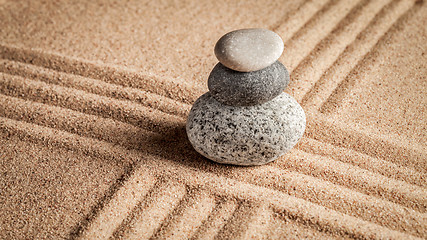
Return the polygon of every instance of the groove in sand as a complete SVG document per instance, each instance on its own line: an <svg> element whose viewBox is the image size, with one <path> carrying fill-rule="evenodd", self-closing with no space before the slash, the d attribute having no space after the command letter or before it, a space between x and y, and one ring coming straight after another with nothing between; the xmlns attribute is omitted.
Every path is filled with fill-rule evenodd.
<svg viewBox="0 0 427 240"><path fill-rule="evenodd" d="M329 2L312 18L289 40L285 42L284 51L280 60L286 66L292 77L292 73L295 68L302 59L309 54L319 41L327 36L340 21L340 20L346 16L359 1L339 1L333 0ZM292 86L288 86L289 89Z"/></svg>
<svg viewBox="0 0 427 240"><path fill-rule="evenodd" d="M5 107L0 109L0 116L20 121L34 123L39 125L64 131L79 135L120 145L126 148L139 149L144 149L149 151L150 142L157 138L161 138L161 135L141 129L129 124L114 120L93 115L86 114L72 110L40 103L23 100L19 98L12 97L0 94L0 104Z"/></svg>
<svg viewBox="0 0 427 240"><path fill-rule="evenodd" d="M94 151L93 155L104 155L104 159L110 157L117 160L117 154L110 154L113 152L120 152L118 157L121 159L121 155L126 155L127 162L133 159L141 159L140 155L146 153L130 151L117 146L113 146L110 144L93 140L91 145L83 144L86 141L81 139L72 141L73 137L63 136L71 134L61 133L62 137L57 131L56 135L49 134L49 131L42 127L35 127L35 125L31 125L20 123L16 123L16 121L1 118L2 121L0 126L3 131L9 132L9 134L18 134L21 138L25 139L37 137L42 142L46 141L50 144L54 143L59 140L61 142L65 140L66 144L60 144L58 145L68 147L69 145L74 146L77 150L86 152L87 153ZM324 208L317 205L313 205L307 201L289 196L279 192L261 187L256 187L250 184L239 182L240 185L247 186L253 188L260 188L264 190L257 193L263 195L268 194L264 197L268 198L277 194L281 195L280 200L279 209L283 208L284 204L289 207L290 203L292 207L288 210L296 211L291 209L294 208L306 207L303 209L311 208L314 210L310 213L304 213L301 217L305 218L310 215L309 219L313 217L315 220L323 219L322 222L325 220L319 215L312 216L316 211L313 209L322 209ZM348 229L346 226L352 222L356 221L360 225L359 228L350 227L351 231L366 231L367 234L388 234L392 231L394 235L398 233L389 229L388 231L380 230L383 228L375 224L366 222L356 218L344 215L330 209L326 211L329 213L328 219L340 216L340 218L351 218L347 220L342 219L338 220L333 220L344 224L339 226L334 226L333 229L340 228ZM209 182L216 179L220 180L219 186L221 186L225 183L222 181L236 181L229 179L214 174L205 172L203 175L194 176L198 179L202 177L204 183L203 186L208 187L212 187L212 189L219 189L220 187L216 186L209 186ZM177 165L173 161L163 160L161 158L157 161L149 161L145 167L150 168L150 166L156 165L153 170L159 168L158 164L164 165L164 169L168 169L167 172L171 172L172 166ZM236 192L238 189L233 188L234 190L230 192L229 190L225 189L225 195L230 195L238 197L241 193L237 192L245 191L244 196L250 197L245 194L250 194L252 197L252 191L247 192L247 191L243 189ZM178 164L179 170L178 172L174 172L173 175L179 175L191 170L187 167L183 167ZM406 225L402 219L396 219L392 216L392 220L398 224ZM410 225L413 233L420 227ZM370 216L379 218L384 217L388 220L389 216L383 216L380 214L377 216ZM378 206L372 206L370 215L373 213ZM379 227L373 227L376 229L374 232L370 230L374 225ZM61 138L57 140L51 139L53 136ZM103 149L110 148L111 150L106 153ZM189 175L182 179L183 181L184 179L195 173L189 173ZM395 208L387 210L395 211ZM370 203L365 201L368 205L372 205ZM378 219L381 223L384 220ZM332 225L336 225L336 223L331 223ZM308 204L311 206L303 206ZM353 195L355 191L350 194ZM346 194L345 196L351 197ZM265 178L268 176L262 176ZM407 220L406 217L403 218Z"/></svg>
<svg viewBox="0 0 427 240"><path fill-rule="evenodd" d="M400 24L408 15L415 6L415 1L408 1L404 0L398 1L395 0L386 6L372 19L367 28L359 34L353 42L349 45L345 49L336 60L324 73L302 99L303 106L310 111L314 111L320 109L321 112L326 112L327 107L332 105L327 103L331 97L335 92L341 91L339 86L350 78L351 74L359 68L359 65L366 61L370 54L388 33L390 34L396 24ZM321 105L328 104L325 106Z"/></svg>
<svg viewBox="0 0 427 240"><path fill-rule="evenodd" d="M107 239L112 235L116 228L118 228L122 222L128 215L132 209L148 192L155 182L155 178L147 171L145 171L141 167L138 171L132 175L115 193L112 199L103 207L98 216L95 217L93 221L90 222L88 228L83 233L80 239Z"/></svg>
<svg viewBox="0 0 427 240"><path fill-rule="evenodd" d="M401 190L401 197L403 202L401 204L405 205L408 204L412 207L415 201L415 207L419 208L418 204L421 204L422 201L418 202L421 199L418 199L416 195L414 199L410 199L414 197L414 196L405 191ZM380 185L384 185L380 182L378 186L372 183L365 185L365 183L363 183L359 186L363 186L366 187L370 185L371 188L368 188L368 192L372 191L373 189L378 188L375 190L379 191L380 196L385 195L386 195L387 197L387 191L392 191L389 189L385 189ZM286 182L291 183L295 177L299 178L294 173L290 172L289 173L285 173L273 174L277 177L281 176L282 180L279 182ZM11 105L19 107L15 109L21 109L23 105L24 107L25 105L25 101L24 103L16 102L13 104L6 104L9 102L5 102L5 106ZM288 191L293 188L298 187L298 184L296 185L291 184L287 186L284 186L284 190ZM19 112L16 113L16 115L21 116L28 112L25 108ZM246 175L240 175L243 177L242 181L251 181L250 178L250 174L249 177L246 173ZM149 145L150 139L150 137L147 137L146 144L143 143L145 142L139 143L145 145L146 148L150 149ZM393 191L398 194L401 188L397 188L395 187L399 185L394 185L389 188L394 188ZM47 122L43 119L50 117L48 113L47 116L42 116L40 122ZM261 174L256 171L255 172L251 174L256 177L260 175ZM86 128L85 133L95 131L89 128ZM362 178L370 178L368 177L370 176L365 173L361 175L364 177ZM114 140L113 143L122 142L122 139L118 138L115 142ZM59 122L58 123L52 122L50 125L58 124L63 125L63 123ZM302 168L304 169L298 169L298 172L303 172L307 169ZM39 107L33 109L37 112L41 109L39 105ZM106 128L113 128L110 130L114 131L114 124L112 124L112 126ZM56 112L55 110L51 110L49 111L39 111L42 112ZM415 194L420 192L419 189L418 191L410 192L411 193ZM152 149L154 150L150 150L147 152L156 152L156 149ZM274 184L269 181L265 184L270 185ZM304 196L305 195L299 197L305 198L309 196L311 194ZM285 161L291 161L291 163L293 158L292 156L290 160L289 158ZM349 175L343 172L343 176L346 177ZM331 176L336 178L337 174L338 173L336 173ZM358 180L350 177L350 180L356 181ZM323 173L324 172L328 173L328 169L324 169ZM63 114L60 110L57 114L61 115ZM329 197L335 194L330 192ZM390 181L386 181L387 184L385 185L390 184ZM307 178L306 180L302 180L302 182L307 182ZM389 193L391 194L391 201L392 199L393 193ZM404 201L405 199L410 202L408 203ZM66 125L68 121L64 119ZM381 193L381 189L386 192ZM11 97L6 97L5 101L6 100ZM342 181L338 183L342 185ZM347 195L355 195L351 193ZM341 205L338 201L337 205ZM56 119L55 116L52 120ZM126 148L130 147L125 145ZM309 173L305 172L306 174L310 173L310 170ZM31 117L31 112L29 112ZM81 119L80 117L76 119ZM0 98L1 101L3 99L1 98ZM71 127L72 129L75 127ZM287 178L284 176L288 176ZM118 137L118 134L114 134L117 135ZM318 183L321 185L323 184ZM38 104L41 105L43 104ZM32 106L27 106L30 107ZM100 121L95 121L98 122Z"/></svg>
<svg viewBox="0 0 427 240"><path fill-rule="evenodd" d="M248 239L250 238L245 238L246 232L249 236L250 232L250 229L248 229L253 221L256 221L256 215L260 213L258 211L261 205L259 204L243 200L238 202L238 205L233 214L229 219L223 228L221 229L215 239ZM233 231L233 229L238 229L238 231Z"/></svg>
<svg viewBox="0 0 427 240"><path fill-rule="evenodd" d="M185 185L178 183L174 183L173 181L163 180L146 199L144 199L141 206L132 216L133 218L128 222L124 224L117 237L117 238L132 239L149 239L169 216L171 216L172 211L177 207L184 197L187 191Z"/></svg>
<svg viewBox="0 0 427 240"><path fill-rule="evenodd" d="M172 115L165 115L161 112L156 112L141 106L133 104L127 101L117 101L113 102L110 98L102 97L93 94L89 94L81 91L30 80L25 80L19 77L6 74L1 74L3 83L2 93L14 96L64 107L89 114L93 114L100 115L105 118L111 118L128 123L133 125L150 131L163 132L182 126L184 121L178 118L167 118ZM170 119L168 123L164 123L165 119ZM36 91L38 95L31 94ZM75 97L81 95L85 97Z"/></svg>
<svg viewBox="0 0 427 240"><path fill-rule="evenodd" d="M166 114L160 111L145 107L128 101L116 100L82 91L44 83L2 73L0 73L0 93L11 96L62 107L89 114L101 116L105 118L111 118L120 121L151 131L160 133L169 131L182 125L183 119L173 115Z"/></svg>
<svg viewBox="0 0 427 240"><path fill-rule="evenodd" d="M113 118L119 121L123 121L131 124L151 131L162 132L182 126L183 120L177 118L173 119L166 117L172 115L165 115L161 112L156 112L141 106L135 105L127 101L119 101L113 102L110 98L102 97L92 94L88 94L81 91L43 83L25 79L15 76L11 76L3 73L1 77L2 82L7 83L2 86L2 93L14 96L21 97L35 101L39 101L61 106L83 112L89 114L100 114L105 118ZM396 152L396 158L400 155L392 148L384 148L386 154L381 154L373 153L373 156L377 156L390 158L390 153ZM411 155L416 157L409 159L415 161L420 158L418 153ZM358 144L356 150L363 152L368 149L360 149L360 144ZM84 96L84 98L77 98L79 94ZM169 119L169 123L164 123L165 119ZM37 92L39 96L32 94L33 92ZM382 142L375 141L381 146ZM372 145L366 145L367 147L372 148ZM407 152L411 152L411 150L404 149ZM12 89L7 88L8 84ZM368 139L364 141L373 141ZM45 96L40 96L41 93ZM400 145L398 148L402 149Z"/></svg>
<svg viewBox="0 0 427 240"><path fill-rule="evenodd" d="M274 165L280 168L305 174L311 176L364 193L382 199L410 208L423 213L427 210L424 202L427 197L427 192L424 188L401 181L395 180L348 164L333 160L327 157L306 153L295 149L291 154L287 155L286 160L275 162Z"/></svg>
<svg viewBox="0 0 427 240"><path fill-rule="evenodd" d="M354 150L368 155L375 158L380 158L402 167L412 168L416 171L427 169L427 163L423 151L423 147L394 139L390 139L389 137L383 135L375 134L370 131L369 134L363 132L359 129L354 129L350 126L328 118L321 114L307 114L307 125L305 135L310 138L337 146Z"/></svg>
<svg viewBox="0 0 427 240"><path fill-rule="evenodd" d="M61 72L78 75L103 81L113 84L140 89L170 98L187 104L191 104L195 101L197 97L203 93L203 89L195 89L194 86L182 83L177 83L172 80L160 79L154 76L142 75L135 70L122 67L114 66L92 62L78 58L66 56L56 53L49 53L45 51L32 49L25 49L0 43L0 58L34 65L50 69Z"/></svg>
<svg viewBox="0 0 427 240"><path fill-rule="evenodd" d="M297 172L282 170L272 166L265 166L265 167L254 169L248 169L241 173L235 171L233 179L243 182L261 186L268 186L271 188L325 207L340 212L396 230L403 231L419 236L426 234L425 230L427 226L423 221L423 213L411 209L395 203L342 186Z"/></svg>
<svg viewBox="0 0 427 240"><path fill-rule="evenodd" d="M256 206L251 206L249 215L244 216L248 219L245 226L240 227L241 230L243 230L236 239L243 239L241 240L250 239L260 239L263 237L269 237L269 227L271 223L272 219L273 211L266 204L260 204Z"/></svg>
<svg viewBox="0 0 427 240"><path fill-rule="evenodd" d="M285 181L279 181L282 182L292 182L292 178L293 179L298 175L296 175L292 173L284 174L285 173L280 173L276 175L281 177L288 176L289 179ZM284 190L288 189L287 191L292 188L293 185L291 184L292 185L285 186ZM259 176L259 172L255 172L254 171L253 176ZM248 177L251 178L248 176L246 175L243 180L246 181L248 181ZM334 193L331 193L327 195L328 197L326 198L328 198L334 195ZM20 112L22 113L18 112L17 115L19 115L23 114L27 111ZM341 206L340 203L340 201L339 200L336 204L337 206ZM309 196L310 194L309 195L305 195L299 196L305 198ZM270 182L265 183L268 185L269 185L273 184ZM367 204L368 207L369 205L369 203L367 202L363 204ZM13 105L19 106L19 104L15 104ZM355 195L353 194L349 193L348 195ZM314 198L312 197L308 198L310 199ZM9 105L11 104L6 104L6 106ZM345 205L344 203L344 208L346 208ZM303 182L305 181L307 180L303 180ZM405 197L409 197L411 196L407 196ZM318 183L321 185L323 184ZM395 214L399 215L398 213ZM38 110L36 109L35 109L36 111ZM120 141L120 140L121 139L117 140ZM44 112L46 111L41 111ZM45 118L47 117L46 115ZM43 122L45 121L40 121ZM294 188L296 187L295 185ZM394 211L389 211L392 212ZM6 100L8 100L7 98ZM30 107L29 105L28 107ZM17 109L19 109L18 107ZM40 109L39 107L38 109ZM48 110L47 112L49 112ZM55 124L54 122L53 124ZM88 132L90 132L89 130ZM405 196L404 194L403 196ZM363 199L362 197L361 199ZM351 201L353 201L352 199ZM329 207L331 207L330 205ZM22 106L22 103L21 104Z"/></svg>
<svg viewBox="0 0 427 240"><path fill-rule="evenodd" d="M174 212L170 217L169 221L165 222L166 224L161 227L157 233L152 237L155 239L190 239L196 232L199 227L204 224L205 221L212 212L215 207L216 203L214 197L210 195L204 191L198 191L193 189L188 192L187 198L184 198L177 207Z"/></svg>
<svg viewBox="0 0 427 240"><path fill-rule="evenodd" d="M218 203L203 225L198 228L196 232L191 239L215 239L219 233L219 232L226 224L231 218L235 212L238 207L238 203L234 200L229 198L224 198Z"/></svg>
<svg viewBox="0 0 427 240"><path fill-rule="evenodd" d="M313 139L309 138L302 138L299 144L297 144L295 148L305 152L327 157L341 162L351 164L365 170L385 176L385 177L394 179L421 187L425 187L427 183L427 176L425 173L419 172L411 168L403 167L382 159L374 157L346 148L340 147Z"/></svg>
<svg viewBox="0 0 427 240"><path fill-rule="evenodd" d="M335 61L338 57L346 48L350 43L354 41L357 35L364 30L375 16L390 0L385 0L375 1L363 0L337 24L330 34L320 41L313 49L298 65L293 72L293 87L298 90L292 92L294 97L299 102L321 76Z"/></svg>
<svg viewBox="0 0 427 240"><path fill-rule="evenodd" d="M7 74L20 76L26 78L66 87L84 91L95 94L120 100L127 100L162 111L169 114L177 115L181 117L186 117L191 106L171 99L166 97L138 89L109 83L95 79L82 77L78 75L69 74L52 70L34 65L0 59L0 71Z"/></svg>
<svg viewBox="0 0 427 240"><path fill-rule="evenodd" d="M25 50L8 47L7 47L0 45L1 50L5 50L1 53L5 56L6 55L11 55L6 53L10 52L15 53L10 56L15 56L16 59L27 59L30 63L33 56L34 57L33 55L37 55L38 54L37 52L35 53L31 50ZM156 130L155 124L156 125L155 120L153 124L153 122L149 124L148 125L149 130ZM363 152L366 149L354 148L353 149ZM43 65L51 66L48 64L47 63ZM390 157L386 157L387 160ZM106 117L110 117L108 116L103 116ZM56 58L60 58L62 57L58 57ZM141 122L142 121L138 122L141 123ZM371 145L370 148L372 148ZM387 154L386 154L387 156L389 155ZM415 157L418 158L420 157ZM154 123L154 127L153 125Z"/></svg>
<svg viewBox="0 0 427 240"><path fill-rule="evenodd" d="M326 3L327 5L329 0L307 0L295 11L292 14L284 16L284 18L280 20L279 24L275 26L270 27L271 30L281 35L283 41L286 42L314 16L319 10L323 8Z"/></svg>

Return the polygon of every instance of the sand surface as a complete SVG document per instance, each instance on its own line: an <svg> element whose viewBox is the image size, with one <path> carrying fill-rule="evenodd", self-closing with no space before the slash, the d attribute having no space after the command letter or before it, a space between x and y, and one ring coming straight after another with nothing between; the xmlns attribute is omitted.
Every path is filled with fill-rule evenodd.
<svg viewBox="0 0 427 240"><path fill-rule="evenodd" d="M0 8L0 239L325 239L359 238L366 239L427 239L427 4L422 1L406 0L228 1L25 1L1 0ZM245 27L263 27L277 32L285 40L285 51L280 59L291 73L291 83L286 91L301 103L307 114L307 130L299 144L287 154L271 164L258 167L238 167L216 164L194 152L185 134L185 122L192 103L207 90L207 77L217 61L213 53L214 43L226 32Z"/></svg>

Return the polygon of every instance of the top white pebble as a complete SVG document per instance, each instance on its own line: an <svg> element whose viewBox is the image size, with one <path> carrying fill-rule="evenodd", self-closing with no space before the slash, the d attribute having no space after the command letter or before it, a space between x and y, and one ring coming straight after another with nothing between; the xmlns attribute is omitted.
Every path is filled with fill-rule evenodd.
<svg viewBox="0 0 427 240"><path fill-rule="evenodd" d="M221 37L215 45L215 54L220 63L231 69L242 72L248 72L260 70L274 63L281 55L284 49L284 45L283 41L279 35L267 29L261 29L253 28L251 29L243 29L230 32Z"/></svg>

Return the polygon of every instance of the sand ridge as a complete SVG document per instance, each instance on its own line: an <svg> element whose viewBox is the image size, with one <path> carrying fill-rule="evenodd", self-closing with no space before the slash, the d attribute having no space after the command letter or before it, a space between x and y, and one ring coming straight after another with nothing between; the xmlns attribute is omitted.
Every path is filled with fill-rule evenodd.
<svg viewBox="0 0 427 240"><path fill-rule="evenodd" d="M313 238L386 238L401 239L426 238L426 162L425 135L413 132L425 130L425 121L418 122L418 127L405 128L398 137L395 132L405 126L364 121L365 116L376 116L371 111L351 103L351 97L356 96L370 104L380 91L366 91L353 85L357 76L365 83L385 83L377 86L387 92L389 88L388 83L405 76L424 93L425 55L412 53L425 51L426 32L420 30L425 23L426 5L421 1L398 0L358 1L290 1L288 11L280 12L281 3L267 3L262 11L271 11L270 20L252 13L255 1L243 5L226 3L230 10L218 13L218 25L222 27L198 36L199 26L186 33L196 39L206 36L198 46L185 41L174 47L189 50L178 64L183 51L167 52L171 58L146 59L154 53L162 54L171 49L158 42L138 53L149 63L143 66L134 57L134 39L118 47L131 33L121 30L105 32L118 42L79 39L74 27L70 27L63 48L47 42L60 36L60 31L73 21L86 29L102 22L113 28L118 27L105 16L116 17L125 10L130 13L116 21L141 27L141 22L134 18L135 2L106 4L97 9L97 1L88 5L80 3L65 11L65 5L49 3L40 5L40 13L58 11L66 15L52 15L53 33L45 33L41 19L21 19L26 25L14 29L6 9L34 12L34 8L25 10L17 3L3 3L0 11L5 27L0 32L4 39L0 44L0 128L2 155L2 195L0 202L5 209L0 234L1 238L44 238L48 237L92 239L97 238L141 239L152 238L208 239ZM200 83L214 64L212 54L205 51L225 29L226 21L231 21L230 27L243 27L250 23L269 26L283 37L287 48L281 59L292 72L293 86L288 92L301 102L308 114L307 134L291 153L266 166L244 168L215 164L198 155L191 147L185 134L185 120L192 103L207 88ZM211 20L208 10L214 2L203 6L190 2L153 5L146 3L141 11L152 12L140 21L149 21L142 29L151 31L143 41L161 35L173 43L187 39L179 34L184 23L202 25ZM418 121L416 114L425 99L420 102L408 102L407 115L397 115L406 125L411 118ZM159 20L150 16L165 16L165 36L149 28ZM391 75L386 73L395 67L393 58L419 68L405 67ZM86 6L93 21L86 25L76 19ZM184 12L189 13L174 26L169 22ZM34 36L41 42L28 41L28 31L39 31ZM419 94L410 88L401 93L410 96ZM94 39L107 28L98 25ZM410 35L418 35L407 42L406 48L402 43ZM170 69L151 67L169 63ZM73 47L100 44L101 48ZM100 50L108 48L112 55L107 56ZM350 118L351 112L357 112L359 119ZM76 163L64 170L64 163ZM65 217L60 227L57 220Z"/></svg>

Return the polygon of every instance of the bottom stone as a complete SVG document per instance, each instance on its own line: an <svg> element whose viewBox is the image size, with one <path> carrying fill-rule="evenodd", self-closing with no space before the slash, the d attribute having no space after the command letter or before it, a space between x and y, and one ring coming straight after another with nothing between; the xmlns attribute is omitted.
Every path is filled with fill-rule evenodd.
<svg viewBox="0 0 427 240"><path fill-rule="evenodd" d="M302 136L304 132L306 124L305 114L301 106L290 95L283 93L270 101L260 105L240 107L225 105L215 100L209 92L196 100L190 112L187 122L186 129L188 137L195 150L204 156L216 162L228 164L241 165L260 165L265 164L274 160L288 151L295 145Z"/></svg>

